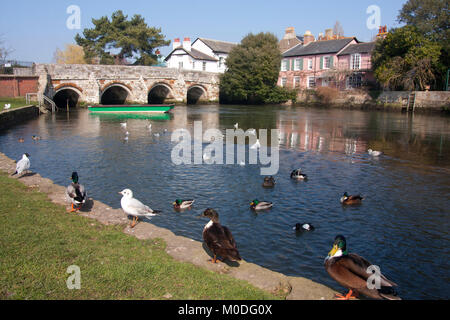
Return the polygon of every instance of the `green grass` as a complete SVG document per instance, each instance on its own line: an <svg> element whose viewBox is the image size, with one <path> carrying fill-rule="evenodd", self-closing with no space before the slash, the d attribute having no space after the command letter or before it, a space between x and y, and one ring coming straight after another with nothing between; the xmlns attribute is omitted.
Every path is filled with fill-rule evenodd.
<svg viewBox="0 0 450 320"><path fill-rule="evenodd" d="M36 191L9 177L5 173L0 174L0 299L164 299L165 294L170 294L173 299L248 299L255 300L280 298L258 289L243 281L202 269L191 264L176 261L164 251L165 243L160 239L143 241L123 233L121 226L105 226L94 220L66 212L64 207L50 202L45 194ZM70 265L78 265L81 270L81 290L67 290L66 281L70 275L65 272Z"/></svg>
<svg viewBox="0 0 450 320"><path fill-rule="evenodd" d="M24 97L10 98L6 98L2 97L1 99L0 97L0 111L3 111L5 106L5 104L11 104L11 106L10 110L16 108L22 107L27 105L26 100Z"/></svg>

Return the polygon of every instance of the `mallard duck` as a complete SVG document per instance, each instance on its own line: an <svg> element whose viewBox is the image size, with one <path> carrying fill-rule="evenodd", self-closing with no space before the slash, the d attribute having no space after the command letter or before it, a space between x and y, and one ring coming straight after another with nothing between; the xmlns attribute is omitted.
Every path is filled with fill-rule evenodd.
<svg viewBox="0 0 450 320"><path fill-rule="evenodd" d="M370 298L381 299L400 300L393 289L396 284L388 279L380 273L380 289L369 289L367 278L371 277L374 273L367 272L369 267L373 266L369 261L356 254L347 252L346 241L345 237L339 234L335 239L332 249L325 260L325 268L329 275L336 281L343 286L350 290L347 295L336 295L337 299L342 300L348 300L354 298L353 293L362 294Z"/></svg>
<svg viewBox="0 0 450 320"><path fill-rule="evenodd" d="M363 199L365 199L360 195L350 196L346 191L343 196L342 198L341 196L340 202L344 205L348 205L361 204Z"/></svg>
<svg viewBox="0 0 450 320"><path fill-rule="evenodd" d="M266 177L264 178L263 187L268 188L273 188L275 185L275 180L271 175L270 177Z"/></svg>
<svg viewBox="0 0 450 320"><path fill-rule="evenodd" d="M30 155L28 153L24 153L26 154L23 154L22 159L17 162L16 166L16 170L12 175L12 176L17 175L21 175L24 171L28 171L29 167L30 169L30 164L31 164L29 159Z"/></svg>
<svg viewBox="0 0 450 320"><path fill-rule="evenodd" d="M302 171L301 169L297 169L292 171L290 177L295 180L307 180L307 175L302 173Z"/></svg>
<svg viewBox="0 0 450 320"><path fill-rule="evenodd" d="M297 231L311 231L315 230L315 228L312 224L308 223L297 223L293 229Z"/></svg>
<svg viewBox="0 0 450 320"><path fill-rule="evenodd" d="M130 189L126 189L118 193L123 196L121 200L121 206L125 213L130 216L133 216L133 220L131 228L134 228L138 221L140 217L145 217L147 218L152 217L161 212L157 210L153 210L139 201L133 197L133 193Z"/></svg>
<svg viewBox="0 0 450 320"><path fill-rule="evenodd" d="M183 200L177 199L174 203L173 201L173 205L175 209L186 209L191 208L195 200Z"/></svg>
<svg viewBox="0 0 450 320"><path fill-rule="evenodd" d="M34 135L32 136L32 140L37 141L41 140L41 137Z"/></svg>
<svg viewBox="0 0 450 320"><path fill-rule="evenodd" d="M375 151L371 149L369 149L368 152L368 154L372 156L377 157L383 154L381 153L383 152L377 151Z"/></svg>
<svg viewBox="0 0 450 320"><path fill-rule="evenodd" d="M236 243L232 235L230 230L226 227L221 225L219 221L219 216L217 212L213 209L208 208L203 212L202 216L206 217L210 219L209 223L205 225L203 232L203 239L207 246L212 252L214 254L214 258L211 261L216 264L217 260L217 256L220 256L223 260L227 259L232 261L235 260L240 261L241 259L239 252L237 248Z"/></svg>
<svg viewBox="0 0 450 320"><path fill-rule="evenodd" d="M79 177L77 173L78 172L73 172L71 178L72 182L66 189L66 198L70 203L71 201L71 211L69 212L76 212L81 209L81 208L85 203L87 199L87 193L85 187L79 183Z"/></svg>
<svg viewBox="0 0 450 320"><path fill-rule="evenodd" d="M25 142L24 138L19 138L18 141L20 143L24 143Z"/></svg>
<svg viewBox="0 0 450 320"><path fill-rule="evenodd" d="M253 200L251 204L250 203L251 209L258 211L261 210L265 210L269 209L273 207L273 203L271 202L264 201L260 201L256 199L257 200Z"/></svg>

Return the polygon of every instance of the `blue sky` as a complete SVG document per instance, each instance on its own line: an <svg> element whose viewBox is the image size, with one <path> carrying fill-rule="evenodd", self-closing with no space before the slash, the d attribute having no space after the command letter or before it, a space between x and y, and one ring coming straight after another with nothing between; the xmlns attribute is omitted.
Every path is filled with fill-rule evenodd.
<svg viewBox="0 0 450 320"><path fill-rule="evenodd" d="M149 26L159 27L167 39L190 37L193 41L198 37L202 37L235 42L239 42L247 33L272 32L281 39L287 26L294 26L298 35L302 35L308 29L316 36L327 28L332 28L337 20L342 24L346 36L355 36L361 41L370 41L376 31L367 29L366 22L369 16L366 11L370 5L378 5L381 10L381 23L390 28L400 26L395 19L406 0L382 0L336 1L324 0L318 1L288 0L280 1L258 0L226 0L222 1L200 0L181 1L153 0L69 0L48 0L34 1L16 0L1 2L0 34L7 46L15 50L8 58L13 59L46 63L51 62L56 48L63 48L66 43L74 43L74 38L77 33L82 33L83 29L92 27L91 19L106 16L110 17L113 12L120 9L127 15L141 14ZM78 5L81 10L81 30L69 30L65 24L70 15L65 12L70 5ZM161 49L163 54L168 54L170 50L169 46Z"/></svg>

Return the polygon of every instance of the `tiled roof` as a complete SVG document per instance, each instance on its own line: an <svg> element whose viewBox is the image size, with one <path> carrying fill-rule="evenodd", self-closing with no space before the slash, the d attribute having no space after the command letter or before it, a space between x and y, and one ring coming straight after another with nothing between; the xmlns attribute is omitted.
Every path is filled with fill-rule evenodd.
<svg viewBox="0 0 450 320"><path fill-rule="evenodd" d="M355 39L357 42L356 38L346 38L342 39L334 40L319 41L311 42L306 45L299 45L283 53L283 57L304 56L308 55L312 55L332 53L336 53L343 49L346 46Z"/></svg>
<svg viewBox="0 0 450 320"><path fill-rule="evenodd" d="M203 38L198 38L198 40L200 40L206 44L207 46L211 48L213 52L228 53L232 50L231 49L237 45L236 43L222 41L209 39Z"/></svg>
<svg viewBox="0 0 450 320"><path fill-rule="evenodd" d="M343 50L339 55L347 55L357 53L370 53L374 50L376 42L369 42L368 43L364 43L352 44Z"/></svg>
<svg viewBox="0 0 450 320"><path fill-rule="evenodd" d="M195 59L200 60L214 61L218 61L219 60L215 58L197 50L193 48L191 48L191 51L188 51L182 47L179 47L175 49L163 60L168 61L172 54L177 50L181 50Z"/></svg>

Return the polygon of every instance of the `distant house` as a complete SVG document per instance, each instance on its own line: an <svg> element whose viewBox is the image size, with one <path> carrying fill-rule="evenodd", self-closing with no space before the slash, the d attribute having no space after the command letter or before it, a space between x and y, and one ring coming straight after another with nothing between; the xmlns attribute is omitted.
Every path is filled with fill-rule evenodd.
<svg viewBox="0 0 450 320"><path fill-rule="evenodd" d="M202 38L198 38L191 44L190 38L185 38L182 44L179 39L175 39L173 43L173 50L165 59L168 68L175 68L189 70L206 71L211 72L222 73L226 71L226 60L231 49L237 45L236 43L208 39Z"/></svg>
<svg viewBox="0 0 450 320"><path fill-rule="evenodd" d="M289 27L287 28L286 29L285 34L283 38L279 43L279 48L282 53L298 45L303 43L303 37L295 34L295 28L293 27Z"/></svg>
<svg viewBox="0 0 450 320"><path fill-rule="evenodd" d="M279 86L301 89L312 89L322 86L326 87L331 86L342 90L360 87L367 81L372 81L373 77L371 71L371 53L374 47L374 43L360 43L355 37L339 38L333 38L320 35L317 42L311 33L307 32L304 37L304 42L284 52L281 67L278 83Z"/></svg>

